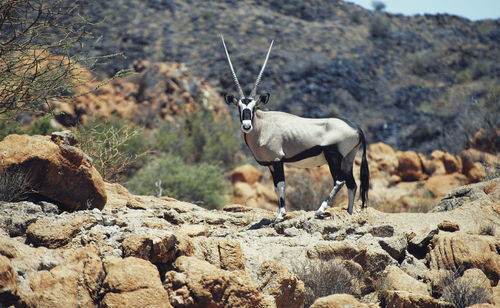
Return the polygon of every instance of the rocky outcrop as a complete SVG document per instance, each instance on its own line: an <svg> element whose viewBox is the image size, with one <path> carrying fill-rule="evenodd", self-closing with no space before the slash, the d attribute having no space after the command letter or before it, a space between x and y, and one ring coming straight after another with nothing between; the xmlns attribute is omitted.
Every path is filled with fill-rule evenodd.
<svg viewBox="0 0 500 308"><path fill-rule="evenodd" d="M0 142L0 173L10 172L18 174L19 177L26 176L30 184L28 185L29 193L33 193L49 200L54 201L63 209L70 210L76 210L97 208L102 209L106 202L106 193L103 180L86 155L72 143L65 142L58 133L51 137L45 136L9 135Z"/></svg>
<svg viewBox="0 0 500 308"><path fill-rule="evenodd" d="M367 153L370 172L370 189L369 194L370 206L386 212L425 212L431 210L447 193L465 184L478 182L486 177L486 168L497 168L498 157L490 154L480 152L476 150L466 150L459 156L437 150L432 152L429 156L411 151L397 151L388 145L380 142L369 145ZM285 177L287 181L286 197L288 206L294 209L315 210L331 190L331 177L329 168L325 165L318 168L307 170L290 167L285 168ZM277 205L277 199L269 172L264 168L258 169L249 165L244 165L236 168L231 172L234 202L252 207L257 207L267 209L275 209ZM344 188L338 194L332 203L345 208L347 202L347 194ZM355 160L354 172L355 178L358 178L360 159Z"/></svg>
<svg viewBox="0 0 500 308"><path fill-rule="evenodd" d="M500 257L494 243L477 235L470 235L459 232L450 233L443 232L433 237L431 244L432 249L428 253L427 258L430 264L431 269L444 269L454 271L464 270L472 268L477 268L482 270L486 276L490 279L492 286L497 285L500 278Z"/></svg>
<svg viewBox="0 0 500 308"><path fill-rule="evenodd" d="M456 272L456 280L483 290L492 296L486 301L498 303L498 248L500 244L495 230L478 226L498 226L500 209L500 179L464 186L450 195L449 200L461 198L461 205L452 209L430 213L386 213L370 208L350 215L340 208L328 208L329 216L323 219L314 219L314 212L290 211L282 224L270 225L275 212L232 204L221 210L207 210L196 205L171 199L132 195L117 184L107 185L109 204L102 209L60 212L55 205L45 202L38 204L32 202L0 203L0 298L14 305L29 307L49 306L56 307L80 306L85 307L149 306L168 307L301 307L306 297L315 292L309 280L321 285L328 284L321 269L314 271L310 266L335 262L339 274L335 275L336 284L348 284L351 295L332 295L317 299L313 307L334 307L348 304L354 307L453 307L439 298L446 292L441 273L447 270L462 269ZM305 273L313 276L303 280L299 278L297 267L309 264Z"/></svg>
<svg viewBox="0 0 500 308"><path fill-rule="evenodd" d="M65 102L54 102L55 106L56 118L64 127L72 126L78 123L86 123L89 118L96 117L108 119L113 115L147 126L151 125L156 121L173 121L176 116L187 114L198 111L202 107L212 111L219 116L228 116L228 111L223 99L215 89L199 79L189 74L187 67L180 63L152 63L148 61L138 61L133 64L134 74L114 79L108 83L101 85L94 81L80 85L78 90L84 94L76 97L71 103ZM98 86L98 90L92 91Z"/></svg>
<svg viewBox="0 0 500 308"><path fill-rule="evenodd" d="M173 307L259 307L263 302L263 297L256 285L250 277L240 272L227 271L216 267L205 261L192 257L187 257L181 256L173 263L175 271L170 271L166 273L165 282L165 287L169 294Z"/></svg>

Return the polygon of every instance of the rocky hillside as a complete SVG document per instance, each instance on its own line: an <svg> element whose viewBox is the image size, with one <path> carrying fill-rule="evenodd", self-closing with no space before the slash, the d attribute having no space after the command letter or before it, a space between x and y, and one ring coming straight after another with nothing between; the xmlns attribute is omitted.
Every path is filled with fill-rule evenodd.
<svg viewBox="0 0 500 308"><path fill-rule="evenodd" d="M193 75L201 77L221 92L235 90L220 43L219 32L225 35L240 82L248 89L252 86L271 39L276 41L260 90L271 92L272 108L312 117L340 115L361 124L371 142L382 141L401 150L414 150L427 154L438 148L456 154L465 148L468 140L479 128L488 128L490 151L497 151L500 146L494 128L498 127L498 107L500 67L498 61L500 46L500 20L488 20L476 22L450 15L430 15L410 17L366 10L348 2L340 1L305 1L290 3L286 1L154 1L122 0L102 2L81 1L80 13L93 23L88 28L101 40L86 45L95 56L123 52L126 57L117 57L99 67L99 73L106 75L131 66L137 60L156 62L172 61L185 63Z"/></svg>
<svg viewBox="0 0 500 308"><path fill-rule="evenodd" d="M447 194L430 213L386 213L370 207L350 215L340 207L331 207L325 219L316 219L312 211L290 211L282 223L271 225L277 210L258 209L238 204L228 204L221 210L208 210L196 205L166 197L138 196L130 194L122 185L103 182L87 156L76 147L70 133L54 133L52 137L17 135L9 135L0 144L1 176L0 193L3 200L18 188L28 201L0 201L0 307L146 307L335 307L340 304L361 307L463 307L484 302L483 308L500 303L500 241L498 235L500 223L500 178L463 186ZM398 171L390 177L426 177L409 165L410 153L394 153L398 158ZM393 167L385 166L391 153L386 145L372 145L372 160L381 167L372 169L375 175ZM426 163L439 172L456 168L461 159L448 155L437 156Z"/></svg>

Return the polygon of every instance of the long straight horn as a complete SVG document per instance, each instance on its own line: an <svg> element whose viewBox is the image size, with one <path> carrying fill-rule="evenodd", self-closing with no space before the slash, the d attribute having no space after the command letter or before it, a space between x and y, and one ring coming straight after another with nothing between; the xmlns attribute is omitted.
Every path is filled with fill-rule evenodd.
<svg viewBox="0 0 500 308"><path fill-rule="evenodd" d="M222 33L220 36L221 36L222 41L225 51L225 52L229 65L234 81L237 87L239 92L240 98L244 97L244 94L242 90L235 72L231 62L229 54L226 46L224 40Z"/></svg>
<svg viewBox="0 0 500 308"><path fill-rule="evenodd" d="M251 92L250 97L255 97L257 90L257 88L259 84L263 73L270 55L271 50L273 45L274 39L271 43L268 51L263 65L257 78L254 86Z"/></svg>

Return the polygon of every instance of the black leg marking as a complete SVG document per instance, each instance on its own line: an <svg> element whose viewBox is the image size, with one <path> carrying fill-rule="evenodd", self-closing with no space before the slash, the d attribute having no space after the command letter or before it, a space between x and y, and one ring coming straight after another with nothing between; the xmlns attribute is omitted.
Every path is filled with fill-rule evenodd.
<svg viewBox="0 0 500 308"><path fill-rule="evenodd" d="M322 217L328 205L342 187L344 185L346 177L344 172L342 172L341 167L343 157L338 150L337 145L333 145L325 148L324 153L326 159L329 166L330 171L333 181L334 186L331 191L327 198L322 202L316 213L316 217Z"/></svg>
<svg viewBox="0 0 500 308"><path fill-rule="evenodd" d="M283 162L274 162L269 168L271 172L273 179L275 190L278 197L279 208L279 212L274 222L277 223L283 221L286 214L285 195L285 182L284 169Z"/></svg>

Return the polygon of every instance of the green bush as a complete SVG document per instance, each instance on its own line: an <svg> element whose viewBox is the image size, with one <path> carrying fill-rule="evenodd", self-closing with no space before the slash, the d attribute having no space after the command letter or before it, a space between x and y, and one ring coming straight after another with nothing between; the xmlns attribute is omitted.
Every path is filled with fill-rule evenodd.
<svg viewBox="0 0 500 308"><path fill-rule="evenodd" d="M91 120L85 126L79 125L76 130L75 133L83 151L93 159L93 165L100 173L105 180L113 182L122 181L131 173L131 169L136 170L146 163L147 146L147 142L143 135L142 130L127 122L125 120L112 117L109 122L102 119Z"/></svg>
<svg viewBox="0 0 500 308"><path fill-rule="evenodd" d="M374 18L370 24L370 26L369 30L372 37L377 38L384 38L389 36L390 30L390 24L388 20L383 16L376 16Z"/></svg>
<svg viewBox="0 0 500 308"><path fill-rule="evenodd" d="M36 119L30 123L29 127L26 132L27 134L32 135L49 135L58 130L51 126L51 121L54 117L50 114L48 114Z"/></svg>
<svg viewBox="0 0 500 308"><path fill-rule="evenodd" d="M53 116L49 114L36 119L30 123L29 127L24 128L13 118L9 116L1 117L0 120L0 140L3 140L7 135L14 134L43 135L48 135L57 130L52 127L50 123L53 117Z"/></svg>
<svg viewBox="0 0 500 308"><path fill-rule="evenodd" d="M229 119L218 117L211 111L205 108L203 108L189 116L185 116L177 123L166 123L160 127L154 138L154 148L159 152L168 153L182 157L186 162L195 163L205 162L210 164L223 165L228 169L234 166L240 143L236 136L238 130Z"/></svg>
<svg viewBox="0 0 500 308"><path fill-rule="evenodd" d="M128 181L127 186L134 194L155 195L159 195L159 184L165 195L181 200L191 202L201 202L201 205L210 209L216 209L222 207L225 201L225 192L227 188L227 184L218 167L205 163L195 165L186 163L182 158L173 155L167 154L141 169Z"/></svg>
<svg viewBox="0 0 500 308"><path fill-rule="evenodd" d="M4 139L7 135L14 134L23 134L24 132L21 128L19 124L13 119L7 118L0 118L0 141Z"/></svg>
<svg viewBox="0 0 500 308"><path fill-rule="evenodd" d="M442 53L438 51L430 50L423 50L415 53L409 56L408 60L410 65L411 71L415 75L423 77L430 73L438 73L441 68L441 63Z"/></svg>

